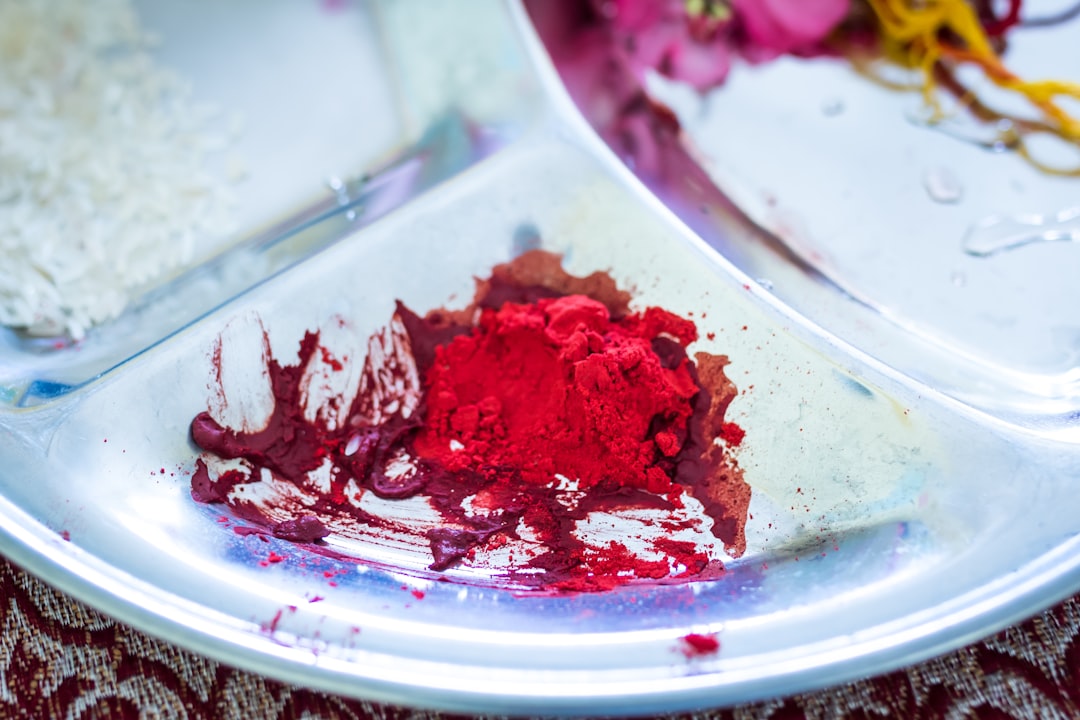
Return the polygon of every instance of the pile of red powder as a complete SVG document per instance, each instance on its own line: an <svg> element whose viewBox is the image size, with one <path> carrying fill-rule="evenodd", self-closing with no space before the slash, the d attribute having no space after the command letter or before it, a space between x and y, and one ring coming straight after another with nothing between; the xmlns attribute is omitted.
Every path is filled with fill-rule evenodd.
<svg viewBox="0 0 1080 720"><path fill-rule="evenodd" d="M726 358L699 353L692 361L685 348L698 338L694 323L657 307L631 314L627 295L604 273L578 279L563 272L558 256L536 251L495 269L491 277L479 282L475 303L461 312L435 311L422 318L400 304L390 327L401 336L390 344L406 355L379 369L367 358L361 394L351 400L350 421L334 428L305 416L301 371L319 350L317 333L307 334L296 366L269 365L276 406L264 430L247 434L224 428L205 412L192 421L193 440L217 457L246 459L250 472L232 471L213 479L202 461L193 480L193 495L201 501L230 502L234 486L257 481L265 468L277 479L311 490L306 475L329 461L332 490L307 507L311 512L377 526L381 521L349 502L342 489L350 482L388 499L423 495L445 520L445 526L427 532L436 571L469 561L477 547L517 536L523 523L539 548L529 561L534 585L596 591L634 580L669 580L675 566L679 577L693 579L713 564L695 543L665 538L661 527L650 549L663 559L643 560L618 542L597 551L577 536L576 525L592 513L642 507L667 512L681 508L686 493L699 501L712 522L711 533L736 555L744 548L743 530L750 493L730 450L742 440L742 429L723 418L736 390L723 373ZM409 413L403 398L389 399L408 369L420 378L420 395ZM373 396L393 412L373 412ZM305 516L308 527L318 530L315 516ZM318 540L319 531L299 539ZM245 504L244 516L257 515Z"/></svg>
<svg viewBox="0 0 1080 720"><path fill-rule="evenodd" d="M684 344L697 338L694 324L657 308L614 321L605 305L580 294L526 304L507 303L498 310L485 309L471 332L437 348L434 362L426 376L427 416L414 444L417 453L453 471L469 468L498 476L502 467L519 468L522 481L546 485L557 475L577 480L584 489L606 482L665 494L672 488L673 461L686 439L692 399L699 391L685 354L672 348L661 357L652 344Z"/></svg>

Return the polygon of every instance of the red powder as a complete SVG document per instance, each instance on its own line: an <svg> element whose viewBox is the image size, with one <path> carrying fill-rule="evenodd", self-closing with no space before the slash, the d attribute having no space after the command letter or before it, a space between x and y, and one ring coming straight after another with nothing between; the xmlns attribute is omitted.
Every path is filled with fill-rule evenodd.
<svg viewBox="0 0 1080 720"><path fill-rule="evenodd" d="M745 436L745 432L738 424L731 422L722 422L720 430L720 436L729 447L738 447L742 442Z"/></svg>
<svg viewBox="0 0 1080 720"><path fill-rule="evenodd" d="M399 304L391 323L370 341L390 363L378 369L366 360L360 394L344 402L350 420L332 427L304 412L303 370L314 357L337 370L314 332L303 337L297 365L284 365L269 357L267 366L276 405L262 430L247 434L222 426L207 412L192 421L192 440L210 455L245 461L248 470L225 470L215 479L201 458L192 480L192 497L199 502L226 502L249 521L257 520L258 509L232 492L237 486L258 481L265 471L309 494L310 500L294 520L269 524L277 537L318 544L331 520L347 517L370 528L384 527L381 520L352 503L345 489L350 483L387 500L422 495L446 522L426 532L435 572L476 560L478 549L500 547L526 526L535 550L517 580L530 586L567 591L599 591L634 581L670 582L674 579L699 579L723 570L698 544L670 538L659 521L642 557L620 542L591 547L575 531L594 514L639 509L669 513L685 507L686 494L698 501L712 524L708 529L735 556L745 549L744 529L750 492L732 455L724 450L742 443L743 429L725 419L725 411L737 392L725 373L726 357L685 351L698 336L694 323L655 306L631 314L628 296L604 273L578 279L563 272L557 256L536 251L494 269L491 278L479 281L475 303L461 311L437 310L422 318ZM330 489L313 498L308 473L329 462ZM406 386L410 371L421 381L413 412L402 412L408 404L393 388ZM409 472L391 472L394 459L411 458ZM568 480L580 492L570 501L559 478Z"/></svg>
<svg viewBox="0 0 1080 720"><path fill-rule="evenodd" d="M344 367L341 361L337 359L325 348L320 348L320 351L323 362L334 371L341 371Z"/></svg>
<svg viewBox="0 0 1080 720"><path fill-rule="evenodd" d="M271 551L265 559L259 562L259 565L263 567L268 567L273 564L277 564L283 562L286 558L272 551Z"/></svg>
<svg viewBox="0 0 1080 720"><path fill-rule="evenodd" d="M693 324L657 308L613 322L605 305L578 294L524 305L508 303L497 311L485 309L473 331L435 349L435 362L427 376L428 414L414 444L418 453L452 470L519 467L521 480L546 485L557 474L579 480L581 488L590 488L604 481L663 494L671 487L670 460L681 448L692 407L689 401L700 391L689 370L689 358L676 351L663 358L652 347L655 342L675 344L664 335L692 341L696 333Z"/></svg>
<svg viewBox="0 0 1080 720"><path fill-rule="evenodd" d="M681 638L681 649L684 655L688 658L698 657L715 654L720 650L720 642L717 633L704 634L690 633Z"/></svg>
<svg viewBox="0 0 1080 720"><path fill-rule="evenodd" d="M283 614L283 610L278 609L269 623L263 625L262 629L270 634L274 634L277 630L279 624Z"/></svg>

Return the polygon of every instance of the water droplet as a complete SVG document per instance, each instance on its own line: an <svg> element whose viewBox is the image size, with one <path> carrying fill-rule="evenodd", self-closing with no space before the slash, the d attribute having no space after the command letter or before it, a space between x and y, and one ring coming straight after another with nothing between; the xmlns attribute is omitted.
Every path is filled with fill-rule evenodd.
<svg viewBox="0 0 1080 720"><path fill-rule="evenodd" d="M1080 205L1054 213L1042 214L993 215L978 221L968 229L964 239L963 249L967 254L978 257L986 257L1034 243L1066 241L1071 242L1080 242Z"/></svg>
<svg viewBox="0 0 1080 720"><path fill-rule="evenodd" d="M357 212L351 209L346 212L346 218L349 222L356 220L357 216Z"/></svg>
<svg viewBox="0 0 1080 720"><path fill-rule="evenodd" d="M965 114L949 115L943 116L929 107L923 107L905 112L905 117L911 124L936 130L955 139L963 141L993 152L1003 152L1015 149L1020 144L1020 134L1011 121L1004 119L994 123L987 123L972 119Z"/></svg>
<svg viewBox="0 0 1080 720"><path fill-rule="evenodd" d="M924 127L934 127L940 125L940 120L937 112L931 107L923 103L920 103L916 106L907 108L903 113L906 120L913 125Z"/></svg>
<svg viewBox="0 0 1080 720"><path fill-rule="evenodd" d="M1019 136L1017 131L1013 122L1007 119L1001 119L995 125L996 134L988 147L994 152L1004 152L1014 148L1018 142Z"/></svg>
<svg viewBox="0 0 1080 720"><path fill-rule="evenodd" d="M946 168L938 167L927 170L923 176L923 184L931 199L939 203L958 203L964 194L962 186L954 174Z"/></svg>
<svg viewBox="0 0 1080 720"><path fill-rule="evenodd" d="M954 271L950 276L950 280L953 285L958 288L966 286L967 282L967 277L965 273L958 271Z"/></svg>
<svg viewBox="0 0 1080 720"><path fill-rule="evenodd" d="M773 281L765 278L757 278L756 280L757 284L767 291L771 291L774 287Z"/></svg>
<svg viewBox="0 0 1080 720"><path fill-rule="evenodd" d="M330 176L324 181L328 188L335 194L338 205L347 205L350 199L347 185L339 176Z"/></svg>
<svg viewBox="0 0 1080 720"><path fill-rule="evenodd" d="M843 113L846 108L844 101L840 98L829 98L824 101L821 106L821 110L824 115L828 117L834 117Z"/></svg>

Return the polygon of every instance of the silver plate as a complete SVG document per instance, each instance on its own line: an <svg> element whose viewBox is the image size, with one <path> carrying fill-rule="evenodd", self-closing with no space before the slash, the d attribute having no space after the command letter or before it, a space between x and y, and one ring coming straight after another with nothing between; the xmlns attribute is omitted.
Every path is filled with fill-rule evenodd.
<svg viewBox="0 0 1080 720"><path fill-rule="evenodd" d="M264 154L266 186L251 187L249 233L223 254L150 292L119 321L97 329L79 347L54 350L13 333L5 337L0 478L0 550L42 579L138 628L208 656L289 682L379 701L470 712L545 713L646 713L715 706L816 687L900 666L965 643L1041 609L1080 587L1074 484L1080 475L1073 384L1054 395L1017 385L1004 409L993 385L981 393L969 360L939 352L925 374L914 365L927 338L790 265L784 253L751 252L760 230L731 216L716 237L695 233L624 168L588 129L562 90L521 8L515 5L388 2L369 10L349 6L331 22L316 4L234 2L146 5L146 19L165 36L162 52L204 87L238 88L276 76L264 91L232 97L251 117L268 118L252 151ZM521 227L532 230L577 273L605 269L636 292L635 301L695 313L713 351L727 353L740 394L729 411L748 432L740 461L754 490L746 551L718 581L546 598L464 582L433 582L414 572L415 557L355 545L339 548L369 564L307 556L288 543L238 536L224 527L214 509L191 502L188 481L197 453L187 438L190 419L207 406L214 342L222 332L260 317L276 350L293 347L303 331L342 314L363 334L385 321L396 297L417 308L435 307L469 292L472 277L513 256ZM203 56L204 28L214 26L230 59L236 42L259 61L244 69ZM687 658L679 638L714 631L723 645L718 655ZM275 154L316 126L327 144ZM259 562L271 548L287 560L264 568ZM328 174L344 179L337 193L320 188ZM1055 377L1061 369L1048 360L1034 370ZM777 289L771 293L755 280L768 272ZM933 382L949 371L968 385Z"/></svg>

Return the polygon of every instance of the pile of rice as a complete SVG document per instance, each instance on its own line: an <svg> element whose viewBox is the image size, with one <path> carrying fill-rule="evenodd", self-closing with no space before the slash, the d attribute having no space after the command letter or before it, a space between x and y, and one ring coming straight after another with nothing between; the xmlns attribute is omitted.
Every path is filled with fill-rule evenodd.
<svg viewBox="0 0 1080 720"><path fill-rule="evenodd" d="M0 323L39 334L67 334L78 340L90 326L120 314L136 290L190 261L195 248L227 233L234 202L226 184L208 172L208 158L229 143L225 133L210 131L219 118L212 109L195 104L188 86L151 57L152 39L141 27L129 0L0 0Z"/></svg>

